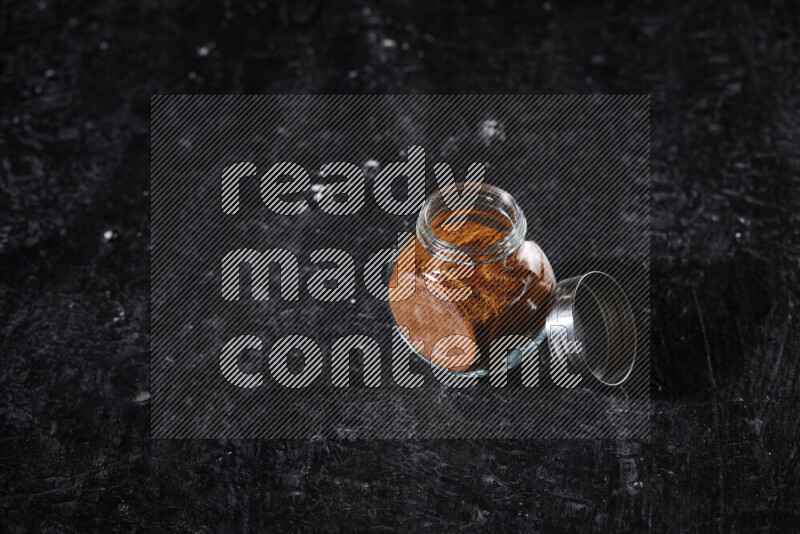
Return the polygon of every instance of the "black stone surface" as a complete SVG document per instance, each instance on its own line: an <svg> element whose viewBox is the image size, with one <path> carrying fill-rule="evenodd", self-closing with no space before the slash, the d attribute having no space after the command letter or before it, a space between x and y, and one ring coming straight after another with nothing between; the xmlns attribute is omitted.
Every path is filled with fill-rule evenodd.
<svg viewBox="0 0 800 534"><path fill-rule="evenodd" d="M570 4L481 1L461 5L397 1L367 8L355 2L200 4L25 1L5 0L0 11L0 91L0 522L6 531L166 531L221 532L248 530L607 531L800 531L800 340L795 309L800 267L800 85L797 6L787 2L697 2L680 7L659 2ZM252 441L151 441L149 437L148 269L149 99L155 93L652 93L652 439L647 442L569 441L298 442Z"/></svg>

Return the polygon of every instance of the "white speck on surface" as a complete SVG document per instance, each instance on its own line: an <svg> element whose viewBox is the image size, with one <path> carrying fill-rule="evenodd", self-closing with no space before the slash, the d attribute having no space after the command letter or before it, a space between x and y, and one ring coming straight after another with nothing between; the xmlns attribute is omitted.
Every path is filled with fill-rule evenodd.
<svg viewBox="0 0 800 534"><path fill-rule="evenodd" d="M134 398L134 402L141 403L148 401L151 397L151 393L148 391L144 391L137 393L137 394Z"/></svg>
<svg viewBox="0 0 800 534"><path fill-rule="evenodd" d="M112 241L118 237L118 234L113 230L110 229L103 232L103 239L107 242L108 242Z"/></svg>
<svg viewBox="0 0 800 534"><path fill-rule="evenodd" d="M313 199L315 202L320 203L322 199L324 199L327 194L325 186L320 184L316 184L314 185L319 185L319 189L314 193Z"/></svg>
<svg viewBox="0 0 800 534"><path fill-rule="evenodd" d="M379 169L380 165L379 161L374 159L370 159L363 164L362 170L367 177L371 177L375 175Z"/></svg>
<svg viewBox="0 0 800 534"><path fill-rule="evenodd" d="M352 79L356 78L358 74L356 70L352 70L348 72L348 77Z"/></svg>
<svg viewBox="0 0 800 534"><path fill-rule="evenodd" d="M51 69L47 69L44 74L46 78L50 78L54 76L55 74L55 73L54 69L50 68Z"/></svg>
<svg viewBox="0 0 800 534"><path fill-rule="evenodd" d="M322 184L313 184L310 186L310 190L315 193L321 191L324 187L324 185Z"/></svg>
<svg viewBox="0 0 800 534"><path fill-rule="evenodd" d="M106 41L102 41L101 43L100 41L99 48L102 50L107 50L109 45L108 44Z"/></svg>
<svg viewBox="0 0 800 534"><path fill-rule="evenodd" d="M397 46L397 42L393 39L388 38L384 38L381 43L381 46L385 48L394 48Z"/></svg>
<svg viewBox="0 0 800 534"><path fill-rule="evenodd" d="M350 304L355 304L356 302L356 300L355 299L351 299L349 300Z"/></svg>
<svg viewBox="0 0 800 534"><path fill-rule="evenodd" d="M215 46L214 43L207 43L209 44L199 46L197 49L197 54L202 57L204 57L208 56Z"/></svg>
<svg viewBox="0 0 800 534"><path fill-rule="evenodd" d="M408 50L410 49L410 45L408 42L404 42L401 44L401 48L404 50Z"/></svg>
<svg viewBox="0 0 800 534"><path fill-rule="evenodd" d="M548 11L550 11L552 8L552 4L549 2L544 2L542 6L543 10Z"/></svg>
<svg viewBox="0 0 800 534"><path fill-rule="evenodd" d="M502 142L506 140L506 137L503 124L496 120L490 119L484 121L481 125L479 135L485 145L488 145L494 142Z"/></svg>
<svg viewBox="0 0 800 534"><path fill-rule="evenodd" d="M740 232L736 232L735 234L735 238L737 239L741 239L742 235Z"/></svg>

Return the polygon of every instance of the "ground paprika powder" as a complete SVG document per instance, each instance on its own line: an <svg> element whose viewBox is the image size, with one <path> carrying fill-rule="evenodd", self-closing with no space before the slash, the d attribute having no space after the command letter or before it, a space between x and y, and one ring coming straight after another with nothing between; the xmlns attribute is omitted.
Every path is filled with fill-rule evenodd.
<svg viewBox="0 0 800 534"><path fill-rule="evenodd" d="M489 347L492 341L506 335L517 334L535 337L544 335L548 298L556 284L552 268L544 253L536 243L526 239L527 223L516 201L505 191L487 184L479 184L467 209L452 209L447 203L443 191L439 190L427 199L417 221L416 236L400 249L390 280L397 281L404 265L410 267L414 290L394 300L390 288L390 307L396 321L419 354L441 367L457 372L488 370ZM464 190L464 184L455 184L453 188Z"/></svg>

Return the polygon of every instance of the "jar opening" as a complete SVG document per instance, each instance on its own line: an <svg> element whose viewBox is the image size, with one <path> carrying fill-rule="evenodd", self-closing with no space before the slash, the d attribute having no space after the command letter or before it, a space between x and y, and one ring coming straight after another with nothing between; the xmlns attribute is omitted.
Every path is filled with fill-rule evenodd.
<svg viewBox="0 0 800 534"><path fill-rule="evenodd" d="M486 184L466 184L462 182L445 187L428 197L417 220L416 233L421 244L431 254L443 260L454 263L475 265L503 259L515 251L523 241L527 230L526 221L521 209L510 194L497 187Z"/></svg>

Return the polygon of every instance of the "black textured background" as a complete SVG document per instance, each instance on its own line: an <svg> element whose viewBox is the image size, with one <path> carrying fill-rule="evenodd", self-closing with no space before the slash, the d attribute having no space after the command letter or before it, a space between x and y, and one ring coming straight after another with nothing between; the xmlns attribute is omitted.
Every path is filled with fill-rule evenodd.
<svg viewBox="0 0 800 534"><path fill-rule="evenodd" d="M800 139L799 8L787 2L693 2L682 7L661 2L568 4L480 1L461 6L430 2L392 2L366 8L353 2L211 4L156 2L3 1L0 13L0 133L0 523L9 531L222 531L331 529L587 531L800 531L800 368L796 314L800 260ZM149 103L152 93L652 93L652 440L646 443L597 441L276 442L154 441L149 440L148 265Z"/></svg>

